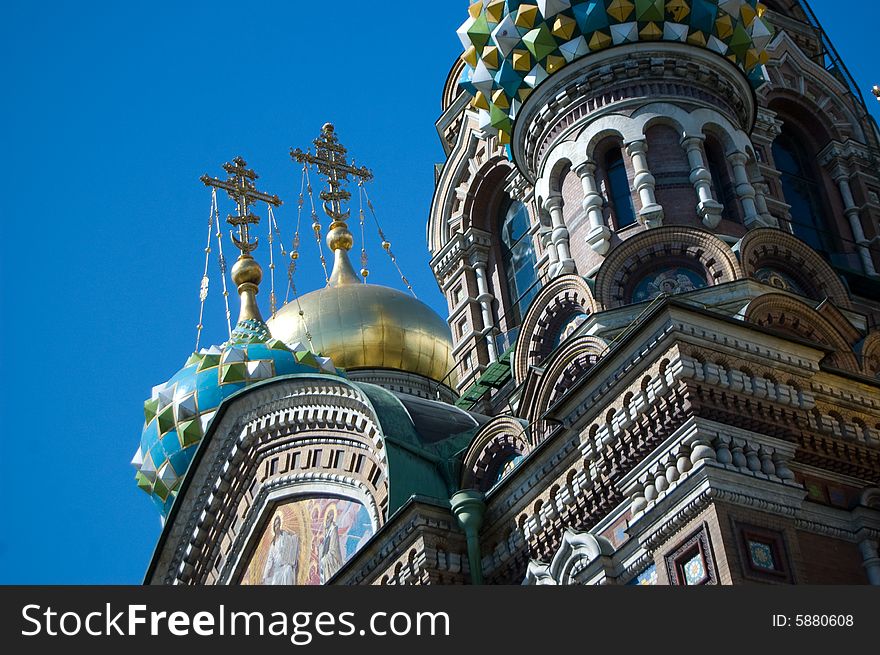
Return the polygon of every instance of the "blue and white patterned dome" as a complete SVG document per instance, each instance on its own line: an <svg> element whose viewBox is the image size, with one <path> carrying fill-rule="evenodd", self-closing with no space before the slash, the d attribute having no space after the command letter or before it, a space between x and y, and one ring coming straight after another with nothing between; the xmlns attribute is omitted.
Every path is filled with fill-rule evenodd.
<svg viewBox="0 0 880 655"><path fill-rule="evenodd" d="M154 388L151 398L144 403L145 422L139 447L131 461L137 470L136 479L138 486L152 497L163 517L167 517L183 478L204 435L218 408L224 400L251 384L286 375L307 373L340 374L329 358L317 356L300 343L290 348L282 341L272 338L262 320L248 319L238 323L229 341L222 345L204 349L190 356L183 368L167 382Z"/></svg>

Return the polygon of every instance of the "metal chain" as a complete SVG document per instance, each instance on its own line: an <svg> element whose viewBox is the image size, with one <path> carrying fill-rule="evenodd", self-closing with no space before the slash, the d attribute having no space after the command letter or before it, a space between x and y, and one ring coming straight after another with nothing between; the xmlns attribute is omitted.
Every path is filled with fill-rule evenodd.
<svg viewBox="0 0 880 655"><path fill-rule="evenodd" d="M313 189L311 184L307 164L305 167L305 174L311 209L312 226L317 243L319 255L325 278L325 282L329 283L329 276L326 261L323 250L321 232L321 224L316 209L313 193Z"/></svg>
<svg viewBox="0 0 880 655"><path fill-rule="evenodd" d="M361 242L362 246L361 251L361 265L362 267L360 272L365 284L369 274L368 263L368 258L366 249L365 228L364 196L363 191L363 180L358 180L360 205L359 210L359 217L361 237Z"/></svg>
<svg viewBox="0 0 880 655"><path fill-rule="evenodd" d="M204 250L205 256L203 275L201 279L199 295L200 301L200 306L195 348L196 353L199 349L201 333L203 328L203 320L205 303L208 296L209 286L209 279L208 274L211 249L211 242L214 218L214 205L212 200L207 228L207 242ZM212 196L216 192L212 190Z"/></svg>
<svg viewBox="0 0 880 655"><path fill-rule="evenodd" d="M274 241L275 221L274 213L271 204L267 203L268 217L268 233L270 281L270 296L269 294L271 316L274 318L277 312L275 285Z"/></svg>
<svg viewBox="0 0 880 655"><path fill-rule="evenodd" d="M212 189L212 200L214 219L216 230L215 234L218 246L218 263L221 275L226 319L228 329L229 339L232 335L231 320L231 313L229 303L229 294L226 280L227 268L222 246L223 237L220 221L219 209L216 194L216 189Z"/></svg>
<svg viewBox="0 0 880 655"><path fill-rule="evenodd" d="M374 208L367 191L363 184L359 182L368 207L377 229L380 238L382 242L382 247L388 254L397 271L400 276L402 281L414 298L418 298L411 284L403 273L391 248L391 242L385 236L378 221Z"/></svg>
<svg viewBox="0 0 880 655"><path fill-rule="evenodd" d="M296 303L299 315L305 329L305 333L310 349L314 352L312 337L307 324L304 311L300 303L298 294L295 283L295 276L297 264L299 256L300 240L300 232L302 211L304 204L304 192L306 184L307 167L304 163L301 182L301 188L298 199L297 223L292 245L292 250L290 254L290 263L288 269L288 285L287 294L285 298L285 306L288 302L291 292Z"/></svg>
<svg viewBox="0 0 880 655"><path fill-rule="evenodd" d="M303 165L301 180L301 189L298 197L297 206L297 218L295 231L292 244L292 250L290 254L290 262L288 266L288 286L285 298L284 305L288 304L291 292L294 288L294 277L299 256L301 219L304 202L305 180L305 165Z"/></svg>

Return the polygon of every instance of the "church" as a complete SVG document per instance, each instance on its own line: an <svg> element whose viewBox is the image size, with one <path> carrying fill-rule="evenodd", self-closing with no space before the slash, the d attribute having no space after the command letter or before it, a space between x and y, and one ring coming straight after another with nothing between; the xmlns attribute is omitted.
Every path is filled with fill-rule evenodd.
<svg viewBox="0 0 880 655"><path fill-rule="evenodd" d="M435 191L425 216L430 265L449 308L443 317L403 290L367 283L367 271L353 266L352 185L361 186L372 174L351 161L333 125L325 124L312 149L291 151L293 160L320 177L320 205L311 227L328 250L326 286L300 295L263 315L254 204L278 205L241 157L224 165L227 179L205 176L202 182L234 200L231 279L241 307L227 342L198 349L144 404L145 424L133 461L136 483L156 503L164 525L144 582L153 585L404 585L427 584L621 585L880 584L880 133L855 82L804 0L481 0L462 8L461 55L438 90L443 106L436 123L446 160L435 168Z"/></svg>

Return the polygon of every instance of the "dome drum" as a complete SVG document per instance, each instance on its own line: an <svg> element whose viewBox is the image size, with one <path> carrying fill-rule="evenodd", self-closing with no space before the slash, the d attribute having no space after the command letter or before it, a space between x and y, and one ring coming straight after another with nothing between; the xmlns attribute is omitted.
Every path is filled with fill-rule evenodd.
<svg viewBox="0 0 880 655"><path fill-rule="evenodd" d="M612 116L622 121L647 104L663 103L678 106L685 113L701 109L719 118L719 122L728 123L736 130L749 133L754 123L756 103L753 89L738 67L713 53L674 43L653 43L649 49L644 44L619 47L576 62L557 74L552 81L540 86L523 104L515 120L510 147L513 159L531 182L540 177L547 154L559 143L579 136L587 125ZM643 135L632 133L631 138L639 138Z"/></svg>

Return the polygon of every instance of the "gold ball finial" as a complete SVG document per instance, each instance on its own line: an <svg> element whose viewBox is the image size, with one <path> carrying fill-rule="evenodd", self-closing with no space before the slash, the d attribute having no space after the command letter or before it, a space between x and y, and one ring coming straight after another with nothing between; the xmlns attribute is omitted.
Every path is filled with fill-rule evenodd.
<svg viewBox="0 0 880 655"><path fill-rule="evenodd" d="M259 285L262 279L262 270L259 264L251 256L242 256L236 262L232 268L231 275L233 282L239 287L245 284Z"/></svg>
<svg viewBox="0 0 880 655"><path fill-rule="evenodd" d="M327 123L323 124L322 131L326 133L331 134L335 131L335 127L332 123Z"/></svg>
<svg viewBox="0 0 880 655"><path fill-rule="evenodd" d="M333 251L341 250L348 251L352 249L353 245L353 236L344 223L334 223L331 230L328 232L326 240L328 247Z"/></svg>
<svg viewBox="0 0 880 655"><path fill-rule="evenodd" d="M880 101L880 86L876 85L872 87L872 91L873 95Z"/></svg>

